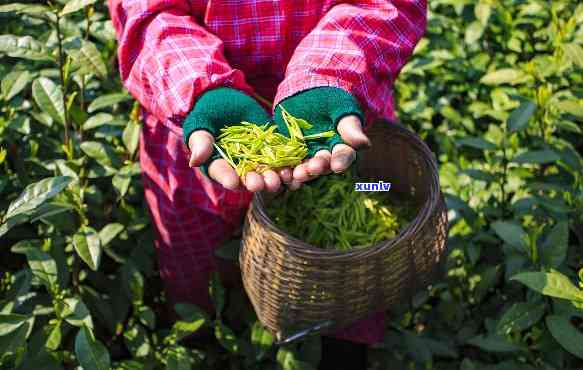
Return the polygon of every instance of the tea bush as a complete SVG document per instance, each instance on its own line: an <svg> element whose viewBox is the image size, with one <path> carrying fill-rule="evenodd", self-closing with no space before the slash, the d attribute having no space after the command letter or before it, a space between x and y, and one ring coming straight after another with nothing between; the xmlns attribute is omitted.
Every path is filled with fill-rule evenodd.
<svg viewBox="0 0 583 370"><path fill-rule="evenodd" d="M427 33L395 85L400 119L424 138L437 155L451 220L445 276L402 307L392 307L384 344L369 348L370 369L445 369L474 370L579 369L583 367L583 135L583 5L568 0L432 0ZM272 337L262 328L240 287L224 287L215 275L210 287L217 311L212 317L191 304L177 306L178 317L169 316L154 259L153 232L143 200L137 155L140 126L139 108L120 84L116 63L116 40L105 5L95 0L30 1L23 3L0 2L0 250L0 369L315 369L320 357L320 338L313 337L302 343L276 348ZM234 259L238 242L233 240L216 252L221 258Z"/></svg>

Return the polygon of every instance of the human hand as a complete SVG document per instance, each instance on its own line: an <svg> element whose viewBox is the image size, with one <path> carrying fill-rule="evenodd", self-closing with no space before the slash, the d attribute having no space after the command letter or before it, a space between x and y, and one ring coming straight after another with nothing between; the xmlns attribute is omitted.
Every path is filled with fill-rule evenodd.
<svg viewBox="0 0 583 370"><path fill-rule="evenodd" d="M299 188L302 183L331 172L340 173L348 169L356 158L356 151L371 145L369 138L363 132L363 114L355 98L347 92L341 89L330 87L320 87L306 90L283 100L275 109L274 119L280 132L289 137L288 130L283 119L281 106L292 115L305 120L314 127L304 130L305 135L309 135L324 132L330 130L335 130L337 134L329 138L308 141L308 159L294 168L290 178L281 173L280 175L292 190Z"/></svg>
<svg viewBox="0 0 583 370"><path fill-rule="evenodd" d="M239 189L243 185L248 191L255 192L265 189L274 192L281 187L281 179L279 174L272 170L265 171L261 175L255 172L248 172L244 179L240 179L234 168L224 159L220 155L214 147L215 139L220 133L221 129L230 124L238 124L243 121L264 124L271 121L269 115L256 100L240 91L230 88L217 88L204 93L198 100L183 124L184 138L191 152L189 163L189 167L199 167L204 174L221 184L226 188L233 190ZM291 170L287 169L280 172L291 177Z"/></svg>

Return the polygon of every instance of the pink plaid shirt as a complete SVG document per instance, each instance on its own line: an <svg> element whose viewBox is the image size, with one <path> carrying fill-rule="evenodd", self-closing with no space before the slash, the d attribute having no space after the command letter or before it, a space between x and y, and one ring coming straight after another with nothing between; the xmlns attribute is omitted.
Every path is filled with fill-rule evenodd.
<svg viewBox="0 0 583 370"><path fill-rule="evenodd" d="M228 191L187 166L188 152L182 141L181 123L203 91L222 86L230 86L277 103L296 93L313 87L330 86L341 88L353 94L361 103L369 123L376 117L394 118L392 91L393 82L425 31L426 23L426 0L372 0L366 1L300 0L294 1L238 0L109 0L110 14L119 39L119 61L121 76L126 87L144 108L145 118L140 154L146 198L159 236L157 242L160 270L170 296L177 300L189 300L208 307L207 277L217 266L211 252L238 226L251 197L249 193ZM345 337L369 343L382 339L383 326L368 319L369 325L356 326Z"/></svg>

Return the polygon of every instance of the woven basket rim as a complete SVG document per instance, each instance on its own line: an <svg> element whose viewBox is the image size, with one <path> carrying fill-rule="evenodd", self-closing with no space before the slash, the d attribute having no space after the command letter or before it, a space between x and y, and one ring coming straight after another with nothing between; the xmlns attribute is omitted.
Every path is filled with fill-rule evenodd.
<svg viewBox="0 0 583 370"><path fill-rule="evenodd" d="M251 211L255 212L258 219L267 228L279 237L284 238L289 242L286 245L290 252L300 252L305 254L309 254L313 253L313 258L340 259L356 257L362 257L380 252L412 237L416 231L422 229L429 220L434 209L438 206L440 189L438 175L438 167L437 162L433 154L425 142L419 138L419 136L401 124L396 122L385 123L391 125L390 129L396 129L401 134L412 140L414 145L418 146L423 158L427 163L432 172L432 180L430 184L430 191L426 201L424 201L414 219L393 238L382 240L376 243L366 246L356 246L349 250L327 249L315 246L295 237L284 230L278 227L268 215L266 211L264 192L254 193L253 200L251 206ZM377 124L384 124L380 122ZM438 196L431 196L434 194Z"/></svg>

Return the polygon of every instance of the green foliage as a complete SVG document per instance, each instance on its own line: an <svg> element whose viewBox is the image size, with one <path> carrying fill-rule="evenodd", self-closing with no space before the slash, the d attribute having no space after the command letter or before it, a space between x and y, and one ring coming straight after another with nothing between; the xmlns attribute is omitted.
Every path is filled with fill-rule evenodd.
<svg viewBox="0 0 583 370"><path fill-rule="evenodd" d="M391 308L385 343L370 348L370 369L456 369L465 370L578 369L583 367L582 341L583 319L583 95L583 6L569 0L433 0L426 35L394 86L401 120L424 138L437 155L450 221L446 274L406 305ZM261 325L241 289L223 286L217 275L209 286L217 309L212 315L187 303L177 305L178 318L171 319L154 259L153 232L144 204L136 153L140 128L139 107L122 88L115 65L116 40L104 3L90 0L47 2L30 1L0 5L0 258L0 369L316 369L321 354L318 336L278 349L272 337ZM237 257L237 242L230 241L219 254L230 259Z"/></svg>

